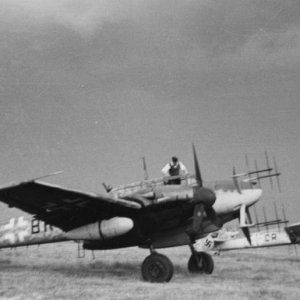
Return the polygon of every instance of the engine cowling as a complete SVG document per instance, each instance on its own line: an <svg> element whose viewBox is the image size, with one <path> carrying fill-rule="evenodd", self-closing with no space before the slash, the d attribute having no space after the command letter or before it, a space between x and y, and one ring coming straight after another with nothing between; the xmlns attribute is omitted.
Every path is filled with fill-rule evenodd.
<svg viewBox="0 0 300 300"><path fill-rule="evenodd" d="M67 232L66 235L67 238L73 240L101 240L113 238L124 234L128 232L133 228L134 224L133 220L129 218L123 217L115 217L107 220L103 220L80 227Z"/></svg>

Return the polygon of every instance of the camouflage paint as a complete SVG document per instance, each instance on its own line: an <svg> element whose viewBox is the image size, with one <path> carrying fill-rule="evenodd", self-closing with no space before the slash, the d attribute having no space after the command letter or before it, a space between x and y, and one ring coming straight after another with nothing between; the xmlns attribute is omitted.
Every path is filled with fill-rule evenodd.
<svg viewBox="0 0 300 300"><path fill-rule="evenodd" d="M0 248L4 248L24 246L30 245L59 242L66 241L65 233L61 230L55 227L49 225L41 221L34 218L26 218L22 217L10 219L9 223L0 226Z"/></svg>

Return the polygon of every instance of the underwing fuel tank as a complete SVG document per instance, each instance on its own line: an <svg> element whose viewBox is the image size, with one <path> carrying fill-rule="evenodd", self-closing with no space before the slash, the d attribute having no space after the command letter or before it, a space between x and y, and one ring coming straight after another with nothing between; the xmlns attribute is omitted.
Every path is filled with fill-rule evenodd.
<svg viewBox="0 0 300 300"><path fill-rule="evenodd" d="M129 218L123 217L116 217L106 220L102 220L95 223L90 224L68 231L65 235L67 239L76 240L103 240L112 238L123 235L128 232L132 229L134 225L133 221Z"/></svg>

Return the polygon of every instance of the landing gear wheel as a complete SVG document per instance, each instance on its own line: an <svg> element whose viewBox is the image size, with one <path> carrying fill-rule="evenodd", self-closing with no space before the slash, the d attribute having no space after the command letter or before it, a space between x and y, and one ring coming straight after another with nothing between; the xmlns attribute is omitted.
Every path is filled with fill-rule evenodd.
<svg viewBox="0 0 300 300"><path fill-rule="evenodd" d="M188 262L188 270L192 273L200 273L211 274L213 271L214 267L214 263L212 257L208 253L204 252L194 252L191 256Z"/></svg>
<svg viewBox="0 0 300 300"><path fill-rule="evenodd" d="M154 253L145 258L141 268L142 276L145 281L162 283L163 282L168 282L172 278L173 272L173 265L169 258L164 255L156 253Z"/></svg>

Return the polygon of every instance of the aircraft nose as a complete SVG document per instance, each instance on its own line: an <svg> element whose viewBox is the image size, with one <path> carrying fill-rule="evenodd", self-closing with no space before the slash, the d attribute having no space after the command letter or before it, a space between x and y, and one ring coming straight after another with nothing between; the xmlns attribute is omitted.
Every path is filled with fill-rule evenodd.
<svg viewBox="0 0 300 300"><path fill-rule="evenodd" d="M259 200L262 195L262 189L255 189L251 190L249 197L247 202L249 202L246 204L251 205L255 203Z"/></svg>

